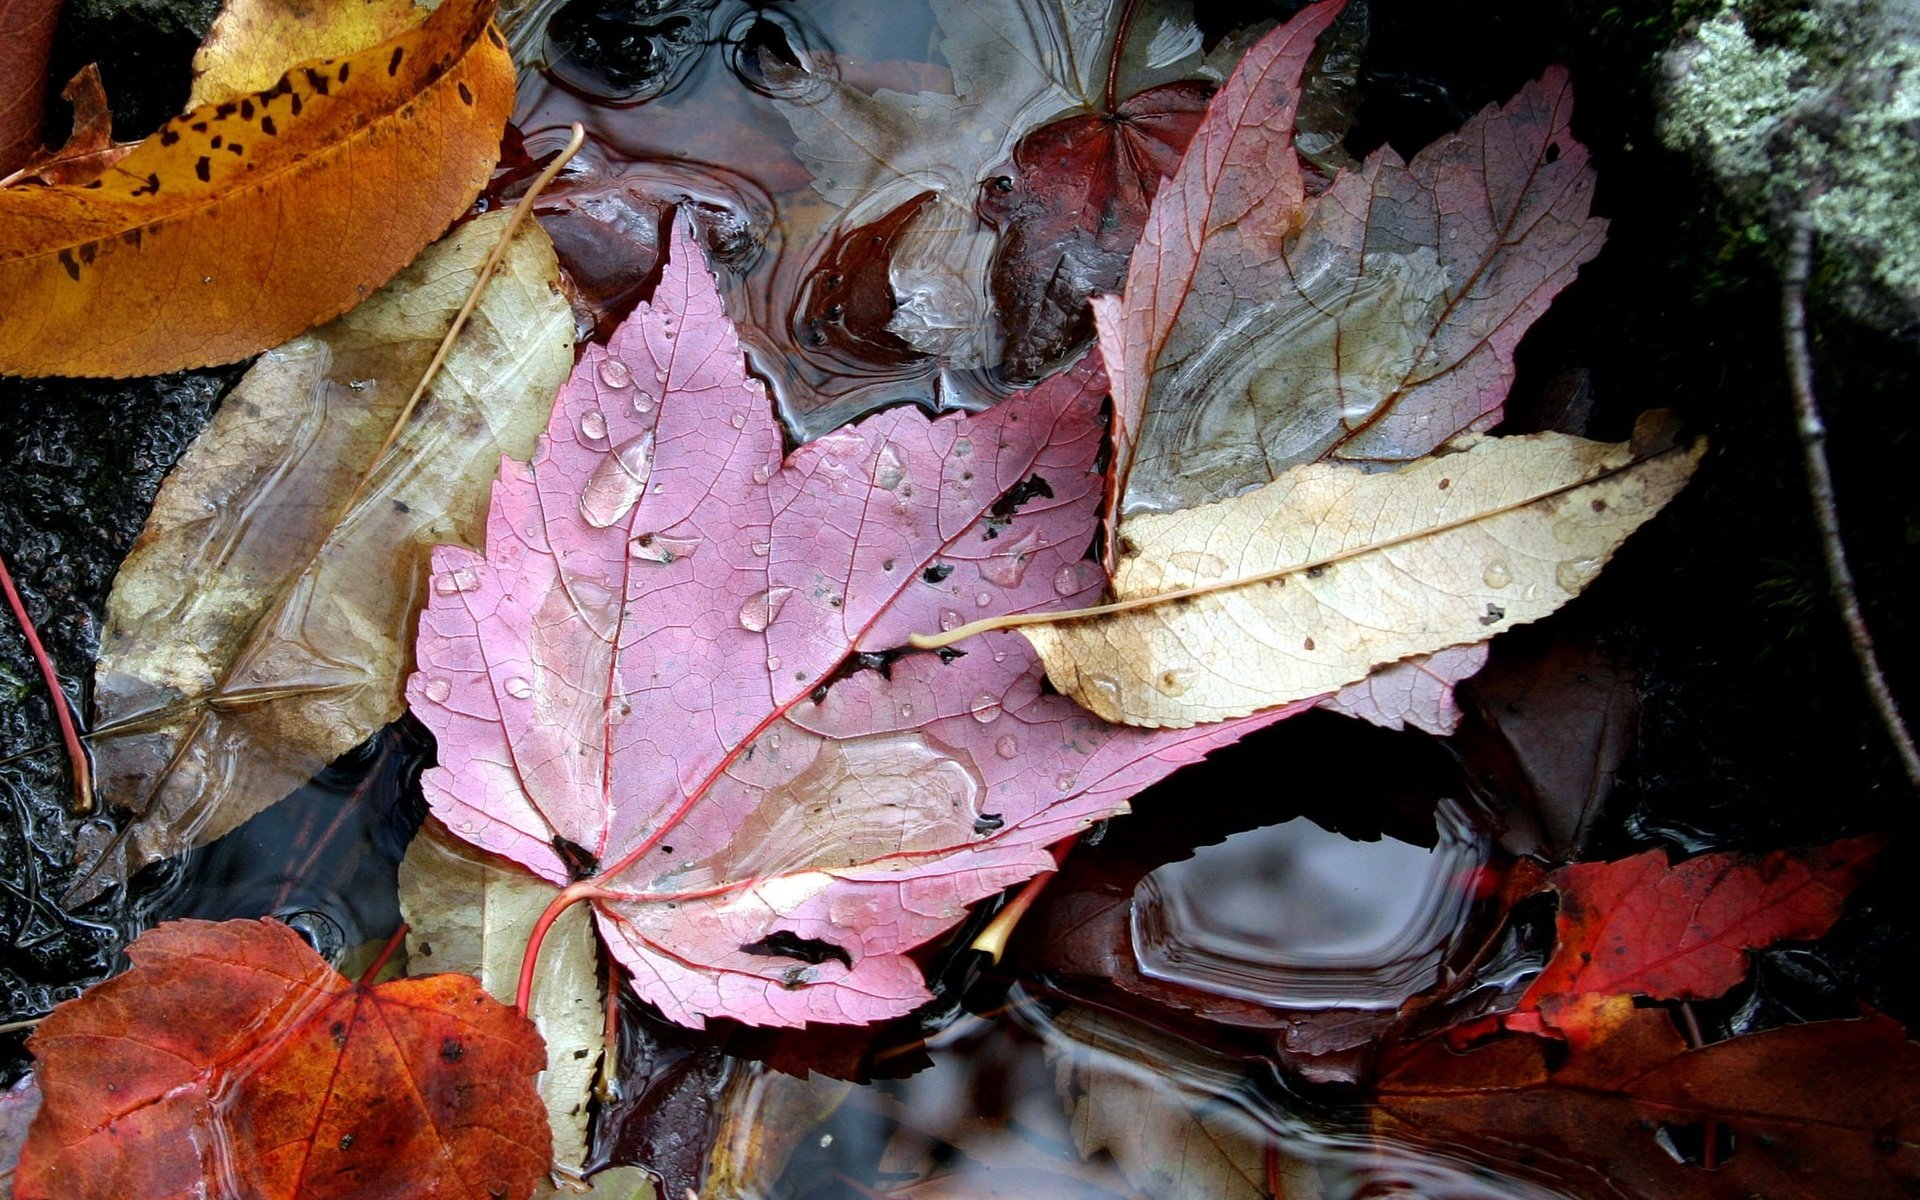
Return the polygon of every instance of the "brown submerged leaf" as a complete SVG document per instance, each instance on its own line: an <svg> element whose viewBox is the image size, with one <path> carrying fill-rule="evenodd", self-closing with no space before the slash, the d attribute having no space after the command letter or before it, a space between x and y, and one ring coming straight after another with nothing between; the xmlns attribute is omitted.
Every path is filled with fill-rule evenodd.
<svg viewBox="0 0 1920 1200"><path fill-rule="evenodd" d="M558 290L554 252L536 228L523 229L439 376L392 448L373 461L509 215L482 217L430 249L383 291L349 315L262 356L169 478L111 593L97 680L96 750L102 796L139 814L108 867L110 874L213 839L283 796L402 710L399 683L433 543L479 544L488 489L502 454L527 454L571 363L571 315Z"/></svg>
<svg viewBox="0 0 1920 1200"><path fill-rule="evenodd" d="M488 177L513 97L512 62L488 24L494 0L447 0L423 24L357 54L298 65L271 87L192 110L165 125L97 178L83 184L0 188L0 369L20 375L136 375L231 361L272 346L351 307L391 277L466 208Z"/></svg>
<svg viewBox="0 0 1920 1200"><path fill-rule="evenodd" d="M1689 1050L1665 1012L1643 1008L1598 1051L1576 1053L1557 1067L1540 1038L1507 1037L1460 1055L1437 1040L1416 1044L1385 1072L1378 1089L1377 1127L1389 1134L1540 1172L1571 1195L1622 1200L1662 1200L1683 1196L1726 1200L1908 1197L1920 1183L1920 1051L1895 1022L1883 1016L1782 1027ZM1676 1156L1672 1147L1704 1134L1722 1144L1713 1170Z"/></svg>
<svg viewBox="0 0 1920 1200"><path fill-rule="evenodd" d="M915 645L938 646L996 627L1017 627L1040 652L1053 686L1111 722L1177 728L1230 718L1334 691L1388 662L1487 639L1500 630L1547 615L1586 586L1625 538L1680 489L1703 451L1591 442L1555 433L1500 439L1470 437L1399 472L1375 474L1333 464L1308 464L1244 496L1167 514L1141 514L1122 523L1123 558L1113 576L1114 604L1073 614L1043 614L963 627L936 638L915 636Z"/></svg>

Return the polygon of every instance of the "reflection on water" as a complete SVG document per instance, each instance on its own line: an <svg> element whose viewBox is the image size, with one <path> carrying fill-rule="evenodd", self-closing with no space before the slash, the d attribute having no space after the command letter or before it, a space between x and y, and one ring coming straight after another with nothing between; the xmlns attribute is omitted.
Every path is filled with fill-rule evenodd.
<svg viewBox="0 0 1920 1200"><path fill-rule="evenodd" d="M720 1194L799 1200L874 1196L1247 1198L1274 1196L1328 1200L1378 1200L1400 1196L1436 1200L1555 1200L1561 1193L1432 1153L1405 1150L1337 1117L1310 1116L1288 1097L1281 1081L1255 1057L1179 1037L1101 1009L1051 1003L1016 985L1001 1017L965 1017L929 1043L930 1066L907 1079L855 1088L817 1076L805 1080L759 1069L739 1083L731 1126L775 1131L758 1152L722 1156L739 1171L718 1181ZM810 1128L794 1124L795 1113L831 1113Z"/></svg>
<svg viewBox="0 0 1920 1200"><path fill-rule="evenodd" d="M1460 804L1446 799L1436 809L1437 842L1431 850L1389 837L1363 843L1326 830L1305 817L1237 834L1151 872L1134 891L1132 926L1135 953L1145 975L1202 990L1278 1006L1392 1008L1434 983L1437 969L1466 921L1478 872L1485 863L1489 845Z"/></svg>

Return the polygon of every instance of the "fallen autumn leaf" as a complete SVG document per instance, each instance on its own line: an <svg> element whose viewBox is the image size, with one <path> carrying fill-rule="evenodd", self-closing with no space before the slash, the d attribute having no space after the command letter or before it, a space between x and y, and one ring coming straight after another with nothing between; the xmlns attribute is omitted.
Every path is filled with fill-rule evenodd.
<svg viewBox="0 0 1920 1200"><path fill-rule="evenodd" d="M547 1121L532 1082L546 1055L532 1026L463 975L441 975L378 983L342 978L293 931L273 921L178 921L159 926L127 946L135 967L55 1010L30 1039L45 1100L23 1150L13 1189L17 1200L114 1200L182 1196L237 1200L266 1196L297 1200L398 1200L427 1194L480 1195L526 1200L551 1158Z"/></svg>
<svg viewBox="0 0 1920 1200"><path fill-rule="evenodd" d="M391 277L468 206L487 179L513 95L512 63L489 23L495 0L448 0L419 26L358 54L296 66L270 88L193 110L169 122L90 183L0 188L0 289L10 300L0 311L0 371L26 375L136 375L232 361L279 343L354 306ZM384 196L381 205L355 201L368 192Z"/></svg>

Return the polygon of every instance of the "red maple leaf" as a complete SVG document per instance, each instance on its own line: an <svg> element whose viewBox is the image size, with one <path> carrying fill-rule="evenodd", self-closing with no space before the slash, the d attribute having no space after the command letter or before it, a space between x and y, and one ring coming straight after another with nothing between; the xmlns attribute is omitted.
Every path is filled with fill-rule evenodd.
<svg viewBox="0 0 1920 1200"><path fill-rule="evenodd" d="M341 977L292 930L273 921L182 921L161 924L127 947L134 968L56 1009L30 1038L45 1102L24 1146L13 1188L17 1200L125 1200L176 1197L373 1200L434 1195L525 1200L550 1163L552 1134L533 1078L545 1065L545 1051L531 1023L490 998L470 976L437 975L372 984Z"/></svg>
<svg viewBox="0 0 1920 1200"><path fill-rule="evenodd" d="M1749 951L1783 939L1820 937L1832 926L1849 894L1870 867L1883 839L1863 836L1809 851L1777 851L1756 859L1732 854L1708 854L1669 867L1664 852L1654 850L1618 862L1578 864L1552 872L1550 882L1561 895L1555 955L1505 1022L1512 1029L1563 1035L1579 1042L1604 1036L1632 1011L1631 996L1668 1000L1716 998L1747 975Z"/></svg>

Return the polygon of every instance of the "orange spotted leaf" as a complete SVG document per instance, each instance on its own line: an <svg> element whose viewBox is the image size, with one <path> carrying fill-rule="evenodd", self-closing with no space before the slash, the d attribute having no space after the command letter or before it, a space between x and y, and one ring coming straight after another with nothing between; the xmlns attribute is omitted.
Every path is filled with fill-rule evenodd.
<svg viewBox="0 0 1920 1200"><path fill-rule="evenodd" d="M421 1196L527 1199L550 1163L548 1118L533 1083L546 1055L533 1025L487 995L472 977L448 974L371 984L340 976L291 930L272 921L187 921L164 923L128 946L134 969L55 1009L30 1039L45 1100L25 1145L14 1182L16 1200L146 1200L163 1197L385 1200Z"/></svg>
<svg viewBox="0 0 1920 1200"><path fill-rule="evenodd" d="M297 65L271 87L194 109L170 121L96 178L73 185L16 184L0 195L0 373L124 376L230 361L281 342L350 308L387 280L467 207L488 176L513 99L513 70L504 44L489 26L495 0L447 0L422 24L361 52Z"/></svg>

